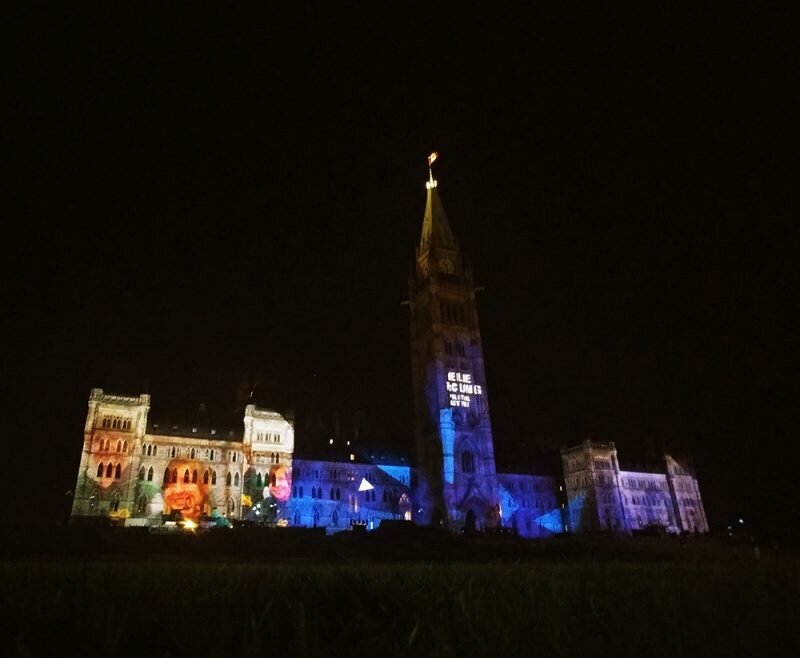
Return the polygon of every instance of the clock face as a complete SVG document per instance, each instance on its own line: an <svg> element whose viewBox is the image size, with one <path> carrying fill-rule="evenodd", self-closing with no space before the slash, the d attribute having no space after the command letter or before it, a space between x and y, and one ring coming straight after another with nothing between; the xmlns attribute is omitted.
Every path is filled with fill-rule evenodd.
<svg viewBox="0 0 800 658"><path fill-rule="evenodd" d="M454 266L451 260L447 259L442 259L439 263L439 268L442 273L449 274L454 274Z"/></svg>

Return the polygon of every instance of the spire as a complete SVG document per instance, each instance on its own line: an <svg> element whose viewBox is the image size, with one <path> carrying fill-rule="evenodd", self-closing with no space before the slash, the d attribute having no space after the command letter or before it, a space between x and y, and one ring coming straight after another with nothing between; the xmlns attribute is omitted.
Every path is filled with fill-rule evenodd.
<svg viewBox="0 0 800 658"><path fill-rule="evenodd" d="M426 183L427 197L419 249L422 251L434 246L456 249L456 243L438 194L438 182L433 178L431 166L434 160L438 157L438 153L434 151L428 159L429 167L429 179Z"/></svg>

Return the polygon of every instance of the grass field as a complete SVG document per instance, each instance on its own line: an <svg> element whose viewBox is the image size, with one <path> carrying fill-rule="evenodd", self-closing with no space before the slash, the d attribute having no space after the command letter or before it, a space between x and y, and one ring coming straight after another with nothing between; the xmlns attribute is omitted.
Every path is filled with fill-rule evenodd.
<svg viewBox="0 0 800 658"><path fill-rule="evenodd" d="M791 559L634 563L585 561L497 563L485 562L377 564L372 562L345 564L190 561L174 556L160 560L10 561L0 563L3 631L1 656L456 656L758 656L800 656L800 567Z"/></svg>

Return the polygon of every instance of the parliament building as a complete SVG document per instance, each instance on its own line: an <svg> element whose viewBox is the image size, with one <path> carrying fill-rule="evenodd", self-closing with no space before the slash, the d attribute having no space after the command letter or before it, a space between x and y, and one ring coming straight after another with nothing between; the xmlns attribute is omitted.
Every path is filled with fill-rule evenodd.
<svg viewBox="0 0 800 658"><path fill-rule="evenodd" d="M410 335L416 447L416 461L350 453L343 462L296 458L293 419L251 404L245 408L239 428L219 429L208 424L166 425L150 417L150 395L114 395L95 387L90 394L72 511L72 517L105 516L127 525L157 525L168 514L179 512L185 518L222 517L283 526L323 527L331 533L357 524L372 529L385 519L403 519L446 527L452 531L509 528L524 537L542 537L554 534L607 531L626 533L657 525L671 532L708 532L708 526L696 477L687 465L665 454L659 468L645 472L621 470L615 445L588 440L561 451L560 474L499 473L496 469L488 393L472 272L448 223L432 174L426 184L427 196L420 240L409 280Z"/></svg>

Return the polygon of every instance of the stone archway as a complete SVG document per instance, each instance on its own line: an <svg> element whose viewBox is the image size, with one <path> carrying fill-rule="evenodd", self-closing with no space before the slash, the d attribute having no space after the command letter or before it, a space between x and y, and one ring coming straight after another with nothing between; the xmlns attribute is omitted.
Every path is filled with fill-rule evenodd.
<svg viewBox="0 0 800 658"><path fill-rule="evenodd" d="M471 507L467 512L465 517L464 528L464 534L474 534L476 531L476 515L473 509Z"/></svg>

